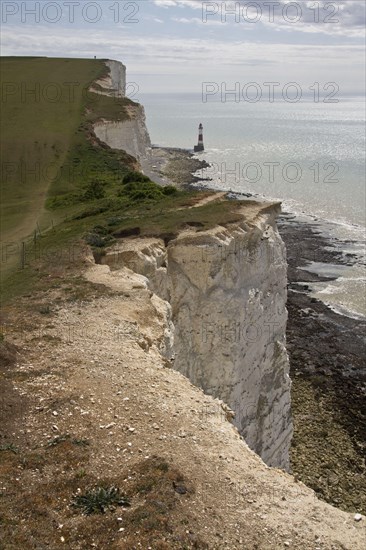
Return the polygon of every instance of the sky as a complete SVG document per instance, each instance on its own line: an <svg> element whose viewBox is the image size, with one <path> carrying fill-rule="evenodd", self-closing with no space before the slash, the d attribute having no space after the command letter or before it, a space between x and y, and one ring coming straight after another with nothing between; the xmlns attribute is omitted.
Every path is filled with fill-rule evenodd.
<svg viewBox="0 0 366 550"><path fill-rule="evenodd" d="M300 0L293 2L286 0L238 0L234 1L162 0L37 1L1 1L1 56L26 55L58 57L106 58L120 60L127 66L129 83L136 83L142 94L155 93L201 93L203 89L244 89L250 83L256 83L263 88L263 83L276 82L276 90L282 90L289 82L295 82L303 90L309 90L317 81L322 89L328 82L339 86L340 95L359 95L364 93L365 77L365 0Z"/></svg>

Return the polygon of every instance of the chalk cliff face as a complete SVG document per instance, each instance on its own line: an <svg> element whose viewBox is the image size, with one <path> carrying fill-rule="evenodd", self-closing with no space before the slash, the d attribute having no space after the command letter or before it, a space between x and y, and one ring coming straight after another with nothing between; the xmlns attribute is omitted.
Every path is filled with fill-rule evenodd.
<svg viewBox="0 0 366 550"><path fill-rule="evenodd" d="M129 119L124 121L118 121L114 122L105 120L95 123L94 127L94 131L97 137L112 148L123 150L134 157L139 161L149 157L151 148L150 138L146 126L146 120L144 108L140 105L136 105L128 107Z"/></svg>
<svg viewBox="0 0 366 550"><path fill-rule="evenodd" d="M183 235L168 247L168 272L170 300L175 328L175 368L187 376L207 393L220 398L235 412L234 422L250 447L256 451L268 465L289 468L289 449L292 431L290 408L290 392L289 365L285 345L286 313L286 262L284 245L275 227L275 211L258 217L253 227L238 226L227 230L217 228L206 235L192 237Z"/></svg>
<svg viewBox="0 0 366 550"><path fill-rule="evenodd" d="M191 230L184 231L166 246L161 239L127 239L110 249L102 261L116 269L126 267L146 278L146 283L157 296L166 303L166 323L165 340L161 352L168 358L174 358L174 367L207 393L222 400L235 414L233 422L249 446L259 454L268 465L289 469L289 450L292 433L289 364L285 346L287 269L285 248L277 230L275 221L280 209L279 204L265 205L242 205L243 220L226 228L219 226L209 231L195 232ZM124 150L139 160L147 157L151 146L142 105L129 106L129 120L122 122L100 121L93 126L96 136L113 148ZM116 62L106 62L111 64L109 80L102 85L111 89L125 86L125 66Z"/></svg>
<svg viewBox="0 0 366 550"><path fill-rule="evenodd" d="M126 93L126 67L120 62L112 60L107 60L103 62L109 69L109 74L105 77L95 82L98 85L103 88L103 91L99 90L99 93L103 93L106 95L111 95L114 97L125 97Z"/></svg>
<svg viewBox="0 0 366 550"><path fill-rule="evenodd" d="M94 124L95 136L112 148L123 150L140 161L149 157L151 149L151 143L148 131L146 125L146 118L143 106L139 104L131 104L126 108L128 113L129 119L122 121L118 121L100 120ZM110 70L109 75L103 79L99 80L95 84L103 87L103 91L97 93L102 93L116 97L125 97L126 91L126 67L120 62L107 60L105 63Z"/></svg>
<svg viewBox="0 0 366 550"><path fill-rule="evenodd" d="M290 407L290 389L289 364L285 346L286 314L286 261L285 248L276 228L275 220L279 210L279 205L265 206L260 204L249 212L244 211L243 221L225 228L219 226L211 230L197 233L190 231L184 232L165 247L164 242L158 239L134 239L115 246L108 252L103 261L115 269L125 266L147 277L150 288L164 300L169 301L174 329L174 349L174 367L207 393L224 401L235 413L234 423L249 446L258 453L267 464L285 469L289 469L289 450L292 433L292 423Z"/></svg>

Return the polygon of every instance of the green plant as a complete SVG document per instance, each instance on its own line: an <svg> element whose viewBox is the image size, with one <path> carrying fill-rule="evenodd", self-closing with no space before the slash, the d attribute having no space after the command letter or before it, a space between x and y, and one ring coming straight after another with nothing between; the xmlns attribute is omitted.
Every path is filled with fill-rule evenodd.
<svg viewBox="0 0 366 550"><path fill-rule="evenodd" d="M49 197L46 201L46 207L51 210L55 210L59 208L63 208L80 203L83 199L82 195L78 193L73 192L68 194L58 195L54 197Z"/></svg>
<svg viewBox="0 0 366 550"><path fill-rule="evenodd" d="M120 493L120 489L114 486L106 487L94 487L83 494L74 495L71 505L82 510L87 515L98 513L104 513L108 510L114 509L117 506L130 506L130 502L126 496Z"/></svg>
<svg viewBox="0 0 366 550"><path fill-rule="evenodd" d="M119 216L115 216L106 220L107 225L111 227L116 225L122 221L123 219L123 218Z"/></svg>
<svg viewBox="0 0 366 550"><path fill-rule="evenodd" d="M66 434L62 435L57 436L51 440L47 443L47 447L53 447L57 445L70 439L70 435Z"/></svg>
<svg viewBox="0 0 366 550"><path fill-rule="evenodd" d="M162 190L163 194L167 196L174 195L178 193L178 189L174 186L172 185L168 185L162 188Z"/></svg>
<svg viewBox="0 0 366 550"><path fill-rule="evenodd" d="M11 443L12 444L5 444L0 446L0 451L10 451L17 455L18 451L18 448Z"/></svg>
<svg viewBox="0 0 366 550"><path fill-rule="evenodd" d="M80 439L74 438L73 440L72 438L72 443L77 446L85 447L90 445L90 444L89 440L85 439Z"/></svg>
<svg viewBox="0 0 366 550"><path fill-rule="evenodd" d="M124 185L123 187L119 192L119 196L126 196L130 201L135 202L140 202L146 200L152 200L156 201L164 197L161 187L154 183L150 181L133 181Z"/></svg>
<svg viewBox="0 0 366 550"><path fill-rule="evenodd" d="M139 172L133 171L128 171L126 175L123 177L122 184L125 185L132 182L150 182L150 178L146 176Z"/></svg>
<svg viewBox="0 0 366 550"><path fill-rule="evenodd" d="M101 225L94 227L90 233L86 235L85 240L89 245L95 248L102 248L114 241L114 237L110 233L110 229L107 228Z"/></svg>
<svg viewBox="0 0 366 550"><path fill-rule="evenodd" d="M70 441L73 445L80 446L87 446L91 443L86 439L70 438L72 437L68 434L62 434L57 436L51 440L47 443L47 447L54 447L61 443L68 441Z"/></svg>
<svg viewBox="0 0 366 550"><path fill-rule="evenodd" d="M84 195L85 200L91 200L104 198L106 193L105 190L105 183L98 179L93 179L95 180L90 181L86 188Z"/></svg>

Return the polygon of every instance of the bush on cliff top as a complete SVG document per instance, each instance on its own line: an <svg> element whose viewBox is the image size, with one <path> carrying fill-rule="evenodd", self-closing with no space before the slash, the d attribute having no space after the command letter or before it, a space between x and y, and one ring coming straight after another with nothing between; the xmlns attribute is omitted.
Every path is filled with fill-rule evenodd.
<svg viewBox="0 0 366 550"><path fill-rule="evenodd" d="M165 187L162 187L151 181L148 177L141 173L133 171L129 171L124 177L122 181L122 187L117 194L121 197L126 197L131 203L147 201L158 201L169 195L177 194L178 190L175 187L170 185Z"/></svg>
<svg viewBox="0 0 366 550"><path fill-rule="evenodd" d="M132 182L150 182L150 178L141 173L136 171L130 171L123 177L122 184L125 185Z"/></svg>

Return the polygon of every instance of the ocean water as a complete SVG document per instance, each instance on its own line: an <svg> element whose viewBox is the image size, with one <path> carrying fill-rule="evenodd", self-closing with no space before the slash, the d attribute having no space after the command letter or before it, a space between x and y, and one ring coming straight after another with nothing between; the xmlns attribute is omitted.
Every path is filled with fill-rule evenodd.
<svg viewBox="0 0 366 550"><path fill-rule="evenodd" d="M343 252L357 254L356 264L339 271L334 268L331 275L337 277L335 281L313 285L313 294L337 310L352 316L366 316L365 239L366 215L365 158L365 103L363 98L340 98L338 103L315 103L309 100L291 103L278 99L273 103L263 102L256 103L210 100L204 104L198 95L151 95L138 98L145 107L149 131L153 144L191 149L196 144L198 124L203 122L205 150L199 157L210 163L210 168L203 170L199 175L210 180L206 185L216 189L231 190L235 193L252 193L266 199L282 200L284 210L317 224L318 229L337 244ZM322 273L323 266L311 265L311 269Z"/></svg>

